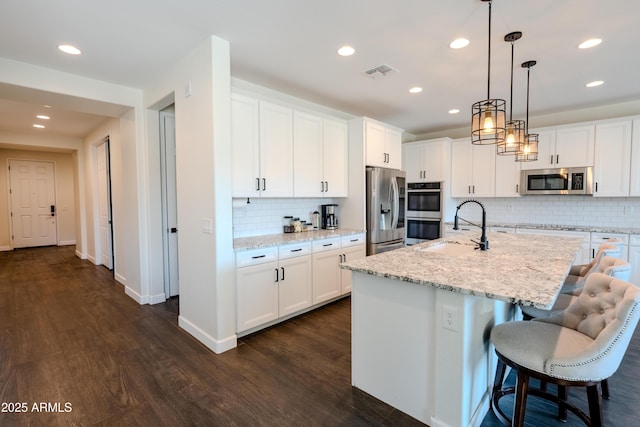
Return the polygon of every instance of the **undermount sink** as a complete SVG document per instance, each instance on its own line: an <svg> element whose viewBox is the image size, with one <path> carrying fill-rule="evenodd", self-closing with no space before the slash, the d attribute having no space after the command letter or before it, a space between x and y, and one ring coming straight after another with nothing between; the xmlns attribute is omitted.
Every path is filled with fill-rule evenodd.
<svg viewBox="0 0 640 427"><path fill-rule="evenodd" d="M443 242L423 247L417 248L419 250L425 252L437 253L442 255L449 256L453 256L457 257L470 255L476 252L476 246L469 244L463 244L456 242Z"/></svg>

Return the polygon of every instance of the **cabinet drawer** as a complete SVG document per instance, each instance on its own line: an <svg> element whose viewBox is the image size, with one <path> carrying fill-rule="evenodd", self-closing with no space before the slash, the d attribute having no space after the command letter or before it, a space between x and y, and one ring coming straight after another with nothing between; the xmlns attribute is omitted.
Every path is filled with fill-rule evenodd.
<svg viewBox="0 0 640 427"><path fill-rule="evenodd" d="M341 241L341 245L343 248L348 247L367 244L366 243L366 234L362 233L360 234L350 235L346 236L342 236Z"/></svg>
<svg viewBox="0 0 640 427"><path fill-rule="evenodd" d="M238 252L236 254L236 267L238 268L261 264L278 260L278 247L270 247L268 248L261 248Z"/></svg>
<svg viewBox="0 0 640 427"><path fill-rule="evenodd" d="M340 237L335 237L331 238L319 240L313 242L313 252L316 253L331 250L337 249L341 247L341 241Z"/></svg>
<svg viewBox="0 0 640 427"><path fill-rule="evenodd" d="M632 246L640 246L640 235L638 235L632 234L634 235L630 235L630 239L629 244Z"/></svg>
<svg viewBox="0 0 640 427"><path fill-rule="evenodd" d="M620 244L627 245L629 242L629 234L613 233L603 233L595 232L591 234L591 240L592 244L598 244L607 242L612 239L618 239Z"/></svg>
<svg viewBox="0 0 640 427"><path fill-rule="evenodd" d="M302 242L304 243L291 244L280 246L278 250L280 260L292 258L311 254L311 242Z"/></svg>

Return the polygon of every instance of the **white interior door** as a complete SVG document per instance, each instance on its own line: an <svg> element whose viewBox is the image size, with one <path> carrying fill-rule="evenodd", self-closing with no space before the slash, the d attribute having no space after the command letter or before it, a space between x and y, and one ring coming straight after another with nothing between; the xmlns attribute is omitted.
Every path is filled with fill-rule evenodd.
<svg viewBox="0 0 640 427"><path fill-rule="evenodd" d="M105 141L97 146L97 169L98 187L100 243L100 263L109 269L113 269L113 253L111 207L111 194L110 181L109 158L109 141L107 137Z"/></svg>
<svg viewBox="0 0 640 427"><path fill-rule="evenodd" d="M178 239L177 210L176 169L175 114L166 110L160 113L161 133L161 148L163 199L164 251L165 279L165 294L167 298L178 295L179 291L178 260Z"/></svg>
<svg viewBox="0 0 640 427"><path fill-rule="evenodd" d="M55 175L53 162L9 160L10 176L10 192L13 247L16 248L57 245L55 201Z"/></svg>

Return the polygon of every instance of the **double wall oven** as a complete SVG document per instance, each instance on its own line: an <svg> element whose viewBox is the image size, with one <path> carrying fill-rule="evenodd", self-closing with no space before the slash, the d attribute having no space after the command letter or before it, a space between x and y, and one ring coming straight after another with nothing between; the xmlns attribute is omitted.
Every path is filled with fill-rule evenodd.
<svg viewBox="0 0 640 427"><path fill-rule="evenodd" d="M406 204L406 244L411 245L420 243L430 240L437 239L443 236L443 184L440 182L417 182L417 183L407 183Z"/></svg>

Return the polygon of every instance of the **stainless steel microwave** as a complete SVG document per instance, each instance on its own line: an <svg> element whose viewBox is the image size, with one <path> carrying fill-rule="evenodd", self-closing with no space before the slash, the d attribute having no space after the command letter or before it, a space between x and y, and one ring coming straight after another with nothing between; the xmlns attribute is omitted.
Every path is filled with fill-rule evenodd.
<svg viewBox="0 0 640 427"><path fill-rule="evenodd" d="M527 170L521 171L521 175L520 194L525 195L589 195L593 194L592 167L576 167L574 168L563 168L532 170Z"/></svg>

